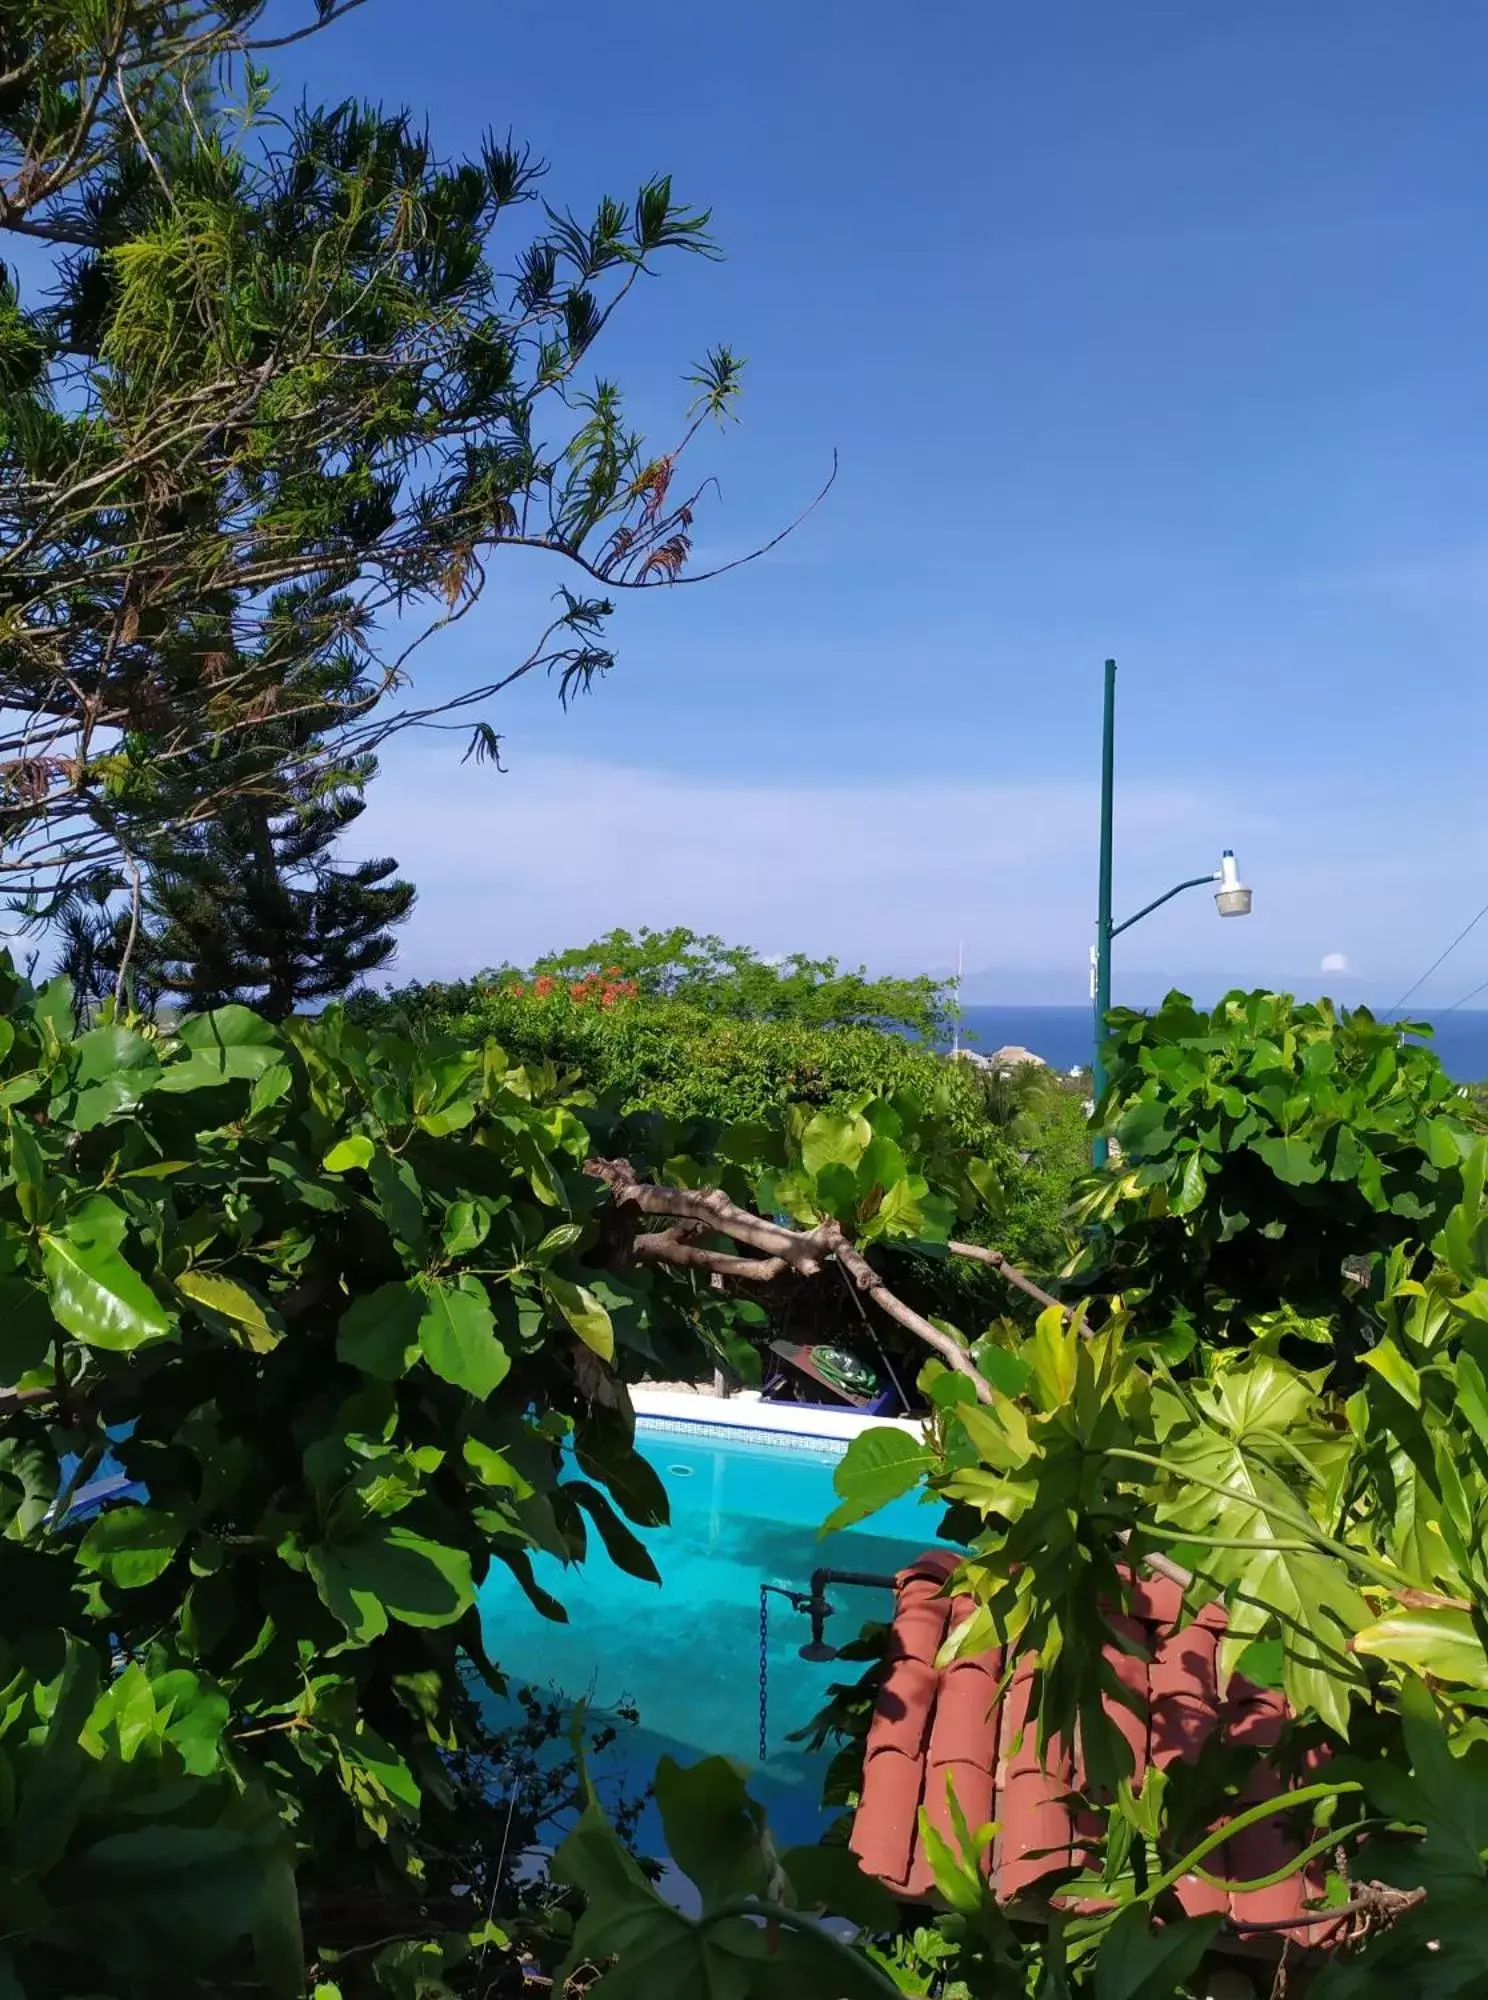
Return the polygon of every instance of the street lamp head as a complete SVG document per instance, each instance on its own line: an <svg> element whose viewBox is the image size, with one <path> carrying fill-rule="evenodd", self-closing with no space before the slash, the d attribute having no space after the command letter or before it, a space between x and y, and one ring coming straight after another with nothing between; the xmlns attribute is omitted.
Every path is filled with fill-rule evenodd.
<svg viewBox="0 0 1488 2000"><path fill-rule="evenodd" d="M1218 885L1215 892L1215 899L1218 912L1222 917L1248 916L1251 912L1253 896L1252 890L1240 882L1233 851L1225 848L1222 857L1221 867L1214 879Z"/></svg>

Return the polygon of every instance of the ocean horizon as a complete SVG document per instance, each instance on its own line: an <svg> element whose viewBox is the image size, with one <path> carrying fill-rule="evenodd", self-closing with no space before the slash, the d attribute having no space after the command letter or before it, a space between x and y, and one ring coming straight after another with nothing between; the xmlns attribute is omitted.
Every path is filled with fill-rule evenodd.
<svg viewBox="0 0 1488 2000"><path fill-rule="evenodd" d="M1089 1006L1027 1005L968 1005L962 1009L961 1042L978 1054L991 1054L1001 1047L1015 1045L1027 1048L1053 1068L1065 1071L1090 1065L1093 1017ZM1435 1018L1412 1010L1413 1018L1429 1023L1434 1031L1431 1042L1449 1076L1463 1084L1488 1080L1488 1011L1460 1010Z"/></svg>

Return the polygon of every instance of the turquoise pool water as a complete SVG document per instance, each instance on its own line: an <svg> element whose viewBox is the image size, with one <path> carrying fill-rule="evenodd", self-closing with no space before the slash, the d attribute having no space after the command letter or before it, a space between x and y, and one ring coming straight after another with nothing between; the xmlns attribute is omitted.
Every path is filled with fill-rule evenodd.
<svg viewBox="0 0 1488 2000"><path fill-rule="evenodd" d="M628 1700L640 1710L640 1727L625 1730L596 1773L601 1788L641 1789L664 1752L688 1763L703 1754L724 1753L750 1768L753 1792L767 1804L777 1839L811 1840L822 1823L819 1800L826 1759L809 1757L785 1738L817 1712L833 1679L855 1678L862 1668L801 1661L810 1623L779 1598L770 1599L768 1757L759 1765L759 1588L766 1582L804 1591L818 1565L888 1574L934 1542L939 1509L907 1497L855 1528L818 1540L817 1529L836 1503L831 1481L839 1449L712 1437L643 1421L637 1441L665 1483L671 1504L671 1525L643 1535L663 1580L660 1588L623 1574L595 1547L580 1571L538 1558L539 1579L569 1610L566 1627L543 1619L503 1572L487 1585L480 1604L489 1651L511 1680L585 1699L600 1713ZM841 1645L869 1618L885 1617L890 1603L884 1591L833 1585L827 1638Z"/></svg>

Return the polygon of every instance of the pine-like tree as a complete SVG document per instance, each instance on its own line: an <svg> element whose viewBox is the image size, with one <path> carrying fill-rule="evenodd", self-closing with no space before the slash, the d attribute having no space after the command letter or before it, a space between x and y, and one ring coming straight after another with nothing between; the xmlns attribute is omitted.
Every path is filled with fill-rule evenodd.
<svg viewBox="0 0 1488 2000"><path fill-rule="evenodd" d="M277 809L250 797L234 797L217 820L157 860L145 892L140 930L131 959L144 986L193 1013L239 1000L278 1020L304 1004L340 996L390 960L397 946L392 929L407 917L416 898L413 884L395 878L396 861L388 857L349 865L336 860L336 844L364 810L363 790L376 769L370 757L340 771L329 785L319 774Z"/></svg>

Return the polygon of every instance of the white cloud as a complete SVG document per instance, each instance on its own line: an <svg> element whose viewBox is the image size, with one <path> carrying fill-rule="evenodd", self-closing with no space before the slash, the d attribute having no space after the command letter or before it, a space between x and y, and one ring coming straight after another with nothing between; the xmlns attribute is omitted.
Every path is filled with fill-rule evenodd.
<svg viewBox="0 0 1488 2000"><path fill-rule="evenodd" d="M927 782L741 783L572 759L518 756L506 775L456 762L447 750L393 744L355 832L354 854L391 853L419 888L419 906L403 937L401 965L408 974L439 977L575 942L617 925L681 923L750 943L766 954L804 948L882 966L944 965L964 937L969 967L991 963L1068 966L1072 980L1081 980L1094 886L1096 800L1092 786L1058 782L973 786ZM1186 854L1191 797L1132 789L1122 800L1123 860L1145 879L1144 850Z"/></svg>
<svg viewBox="0 0 1488 2000"><path fill-rule="evenodd" d="M515 751L508 774L460 762L449 746L406 738L389 744L347 854L392 854L420 891L394 976L442 979L582 941L617 926L684 924L774 954L800 949L883 970L949 970L964 940L966 977L980 998L1081 1001L1086 989L1096 890L1096 786L1052 776L972 783L860 776L847 758L835 783L830 742L820 744L825 775L796 783L774 776L753 780ZM1123 917L1233 844L1257 896L1248 921L1216 922L1211 899L1199 892L1173 898L1116 943L1116 997L1146 1001L1175 983L1201 995L1256 983L1314 992L1322 977L1359 979L1355 992L1384 1000L1433 958L1481 893L1488 842L1431 800L1414 801L1392 846L1377 850L1379 809L1370 774L1300 797L1291 784L1262 789L1194 768L1166 785L1123 782L1117 806L1117 918ZM1321 914L1377 961L1363 980L1340 952L1319 960L1314 940ZM1354 857L1366 848L1377 856L1362 874Z"/></svg>

